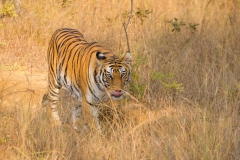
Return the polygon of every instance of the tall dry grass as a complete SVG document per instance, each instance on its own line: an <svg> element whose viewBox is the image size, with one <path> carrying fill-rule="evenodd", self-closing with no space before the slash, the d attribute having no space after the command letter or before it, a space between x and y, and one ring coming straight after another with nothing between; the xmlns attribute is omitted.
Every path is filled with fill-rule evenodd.
<svg viewBox="0 0 240 160"><path fill-rule="evenodd" d="M62 97L66 103L61 102L61 115L66 123L64 132L51 126L46 108L42 108L39 103L42 95L46 90L46 82L33 77L38 73L47 74L46 52L51 35L57 29L63 27L70 27L78 29L88 41L97 41L121 56L127 49L125 36L122 24L125 20L124 13L130 9L130 0L119 1L113 0L95 0L67 1L65 7L61 7L62 1L52 0L26 0L22 2L23 14L18 17L6 17L0 20L2 25L0 29L0 72L1 76L0 85L0 159L240 159L240 70L240 34L238 27L240 20L239 14L240 4L238 0L225 1L221 0L200 1L196 0L165 1L153 0L146 1L142 0L134 1L134 15L128 29L133 62L134 75L130 89L133 101L122 105L122 110L115 108L111 105L104 105L107 111L103 112L101 124L104 132L102 136L92 133L85 135L74 131L71 127L70 116L70 99ZM185 22L186 26L180 26L180 32L172 32L174 19L178 18L178 22ZM144 16L144 11L149 10L149 14L141 20L135 13L141 10ZM197 31L193 31L189 24L200 24L196 27ZM18 75L21 70L24 78Z"/></svg>

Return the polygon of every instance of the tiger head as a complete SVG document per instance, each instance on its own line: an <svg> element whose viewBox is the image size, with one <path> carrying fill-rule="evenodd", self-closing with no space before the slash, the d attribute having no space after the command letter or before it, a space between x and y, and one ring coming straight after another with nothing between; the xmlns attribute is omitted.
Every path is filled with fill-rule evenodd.
<svg viewBox="0 0 240 160"><path fill-rule="evenodd" d="M96 56L98 60L99 67L99 76L98 80L101 87L102 88L111 96L113 100L118 100L122 99L125 91L125 89L131 78L131 56L130 52L127 52L124 57L120 59L116 56L112 54L106 54L99 52L97 52Z"/></svg>

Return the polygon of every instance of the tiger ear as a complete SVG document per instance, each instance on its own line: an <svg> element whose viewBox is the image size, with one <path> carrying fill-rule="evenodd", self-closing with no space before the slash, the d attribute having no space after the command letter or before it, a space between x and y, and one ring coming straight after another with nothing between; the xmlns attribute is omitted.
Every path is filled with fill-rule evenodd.
<svg viewBox="0 0 240 160"><path fill-rule="evenodd" d="M124 62L125 60L127 64L131 64L131 53L128 51L127 51L124 56L123 59Z"/></svg>
<svg viewBox="0 0 240 160"><path fill-rule="evenodd" d="M96 56L98 60L102 60L106 59L105 55L99 51L98 51L96 55Z"/></svg>

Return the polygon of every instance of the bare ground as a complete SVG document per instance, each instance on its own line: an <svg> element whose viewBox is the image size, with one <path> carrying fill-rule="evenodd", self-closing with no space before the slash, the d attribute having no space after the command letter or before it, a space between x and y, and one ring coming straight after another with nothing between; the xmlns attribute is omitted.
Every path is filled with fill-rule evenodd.
<svg viewBox="0 0 240 160"><path fill-rule="evenodd" d="M13 103L17 104L20 100L21 101L23 97L31 95L31 97L35 99L34 102L35 102L34 106L39 104L39 103L44 92L46 92L47 84L47 72L42 72L31 70L17 70L9 71L11 70L4 68L6 69L0 69L0 95L1 93L0 99L1 97L0 102L3 106L7 107L9 106L13 106Z"/></svg>

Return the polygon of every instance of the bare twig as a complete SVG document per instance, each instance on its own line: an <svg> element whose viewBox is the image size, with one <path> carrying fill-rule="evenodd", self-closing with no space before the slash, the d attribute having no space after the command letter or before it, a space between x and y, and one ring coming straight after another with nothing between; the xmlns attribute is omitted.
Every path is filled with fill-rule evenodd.
<svg viewBox="0 0 240 160"><path fill-rule="evenodd" d="M126 36L128 50L130 53L130 48L128 36L127 29L128 26L131 18L132 17L133 5L133 0L131 0L131 6L130 15L129 15L127 23L124 22L123 25Z"/></svg>
<svg viewBox="0 0 240 160"><path fill-rule="evenodd" d="M131 7L130 14L128 20L126 24L124 23L125 28L127 29L129 23L132 16L133 6L133 0L131 0Z"/></svg>

